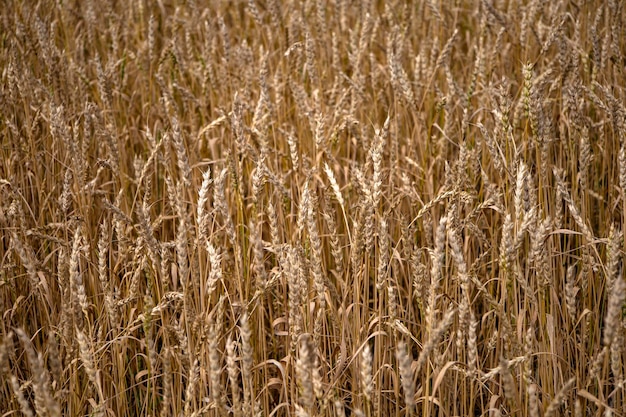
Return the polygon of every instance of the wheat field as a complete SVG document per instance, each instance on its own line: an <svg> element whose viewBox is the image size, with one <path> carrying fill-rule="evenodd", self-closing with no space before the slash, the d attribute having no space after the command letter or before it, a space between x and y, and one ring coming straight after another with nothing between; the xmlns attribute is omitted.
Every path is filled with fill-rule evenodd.
<svg viewBox="0 0 626 417"><path fill-rule="evenodd" d="M622 264L626 215L626 16L623 1L429 0L417 1L283 0L35 1L5 0L0 12L0 410L0 416L406 416L443 417L466 416L625 416L626 290Z"/></svg>

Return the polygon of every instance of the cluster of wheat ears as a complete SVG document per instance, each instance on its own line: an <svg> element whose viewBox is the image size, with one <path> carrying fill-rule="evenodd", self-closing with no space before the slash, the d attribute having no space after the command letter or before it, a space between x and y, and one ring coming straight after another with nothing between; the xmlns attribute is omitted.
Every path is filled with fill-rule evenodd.
<svg viewBox="0 0 626 417"><path fill-rule="evenodd" d="M297 0L5 1L0 12L0 415L5 416L368 416L625 416L626 286L622 269L626 212L626 11L622 1L454 0L399 1Z"/></svg>

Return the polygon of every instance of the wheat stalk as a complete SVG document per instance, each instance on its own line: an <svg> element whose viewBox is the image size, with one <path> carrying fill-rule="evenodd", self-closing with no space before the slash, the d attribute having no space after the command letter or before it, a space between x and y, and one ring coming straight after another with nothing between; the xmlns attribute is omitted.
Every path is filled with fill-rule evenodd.
<svg viewBox="0 0 626 417"><path fill-rule="evenodd" d="M407 348L404 342L400 341L396 350L396 358L398 362L398 366L404 395L405 404L411 409L414 405L414 401L415 389L411 364L412 360L406 350Z"/></svg>

